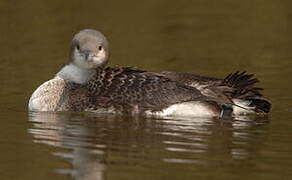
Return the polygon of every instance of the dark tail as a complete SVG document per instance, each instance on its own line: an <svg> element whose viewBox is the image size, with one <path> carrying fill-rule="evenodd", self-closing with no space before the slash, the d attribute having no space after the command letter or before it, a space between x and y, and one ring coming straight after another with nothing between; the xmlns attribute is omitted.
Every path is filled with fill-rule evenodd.
<svg viewBox="0 0 292 180"><path fill-rule="evenodd" d="M260 113L268 113L270 111L271 107L271 103L268 101L262 98L247 98L246 100L250 101L252 103L248 106L255 107L255 112Z"/></svg>
<svg viewBox="0 0 292 180"><path fill-rule="evenodd" d="M256 78L255 78L253 74L247 74L246 71L241 72L237 71L237 72L229 74L223 81L222 84L231 88L224 93L232 99L234 98L237 99L245 100L251 103L248 105L255 108L253 110L259 113L267 113L270 111L271 107L271 103L267 100L263 98L263 96L260 91L264 89L253 86L260 81Z"/></svg>

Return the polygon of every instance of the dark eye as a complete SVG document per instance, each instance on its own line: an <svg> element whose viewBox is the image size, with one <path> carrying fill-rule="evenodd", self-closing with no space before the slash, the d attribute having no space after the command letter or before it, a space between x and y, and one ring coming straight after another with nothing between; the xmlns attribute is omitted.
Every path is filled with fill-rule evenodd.
<svg viewBox="0 0 292 180"><path fill-rule="evenodd" d="M77 44L76 46L77 50L80 50L80 46Z"/></svg>
<svg viewBox="0 0 292 180"><path fill-rule="evenodd" d="M104 48L101 46L98 47L99 51L100 51Z"/></svg>

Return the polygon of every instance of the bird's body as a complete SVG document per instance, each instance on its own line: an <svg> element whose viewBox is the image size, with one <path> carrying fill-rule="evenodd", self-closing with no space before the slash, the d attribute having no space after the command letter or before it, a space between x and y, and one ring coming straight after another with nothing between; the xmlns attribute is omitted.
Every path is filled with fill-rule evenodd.
<svg viewBox="0 0 292 180"><path fill-rule="evenodd" d="M210 117L246 113L267 113L270 109L270 103L264 99L260 93L261 88L255 88L254 84L259 81L251 75L244 73L234 73L222 79L205 77L187 73L163 72L151 72L125 67L104 67L107 62L108 52L108 44L104 36L99 32L92 30L83 30L75 36L71 44L70 63L61 69L54 78L41 85L33 94L29 102L29 110L34 111L90 111L90 112L139 114L162 117L169 116L206 116Z"/></svg>

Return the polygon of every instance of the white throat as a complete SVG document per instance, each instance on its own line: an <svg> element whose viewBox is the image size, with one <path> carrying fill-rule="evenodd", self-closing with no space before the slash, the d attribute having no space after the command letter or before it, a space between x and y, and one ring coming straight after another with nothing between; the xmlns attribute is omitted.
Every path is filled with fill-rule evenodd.
<svg viewBox="0 0 292 180"><path fill-rule="evenodd" d="M93 69L87 69L81 68L71 63L71 64L64 66L56 75L56 76L61 78L67 81L76 83L81 84L83 84L89 81L96 73L97 72Z"/></svg>

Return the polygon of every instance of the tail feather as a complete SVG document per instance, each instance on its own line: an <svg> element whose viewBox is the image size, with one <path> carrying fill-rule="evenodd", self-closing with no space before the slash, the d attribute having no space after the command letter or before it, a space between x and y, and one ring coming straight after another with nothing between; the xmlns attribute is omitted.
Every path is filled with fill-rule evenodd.
<svg viewBox="0 0 292 180"><path fill-rule="evenodd" d="M262 89L264 88L254 87L257 82L258 84L259 80L252 74L247 74L246 71L241 72L237 71L234 73L232 73L227 76L223 79L223 85L227 85L227 86L232 88L225 92L225 93L229 95L232 99L240 99L244 101L248 102L248 107L254 111L258 113L267 113L270 111L271 107L271 103L267 100L263 98L263 96L260 91L264 90Z"/></svg>
<svg viewBox="0 0 292 180"><path fill-rule="evenodd" d="M254 87L255 84L259 82L260 81L256 78L255 78L253 74L247 74L246 71L241 72L237 71L234 73L229 74L226 78L224 78L222 83L232 88L231 92L225 92L231 94L231 97L234 98L244 98L252 96L257 96L262 97L262 94L259 92L263 90L262 88Z"/></svg>
<svg viewBox="0 0 292 180"><path fill-rule="evenodd" d="M247 100L251 101L250 107L251 106L255 107L255 111L259 113L268 113L270 111L271 107L271 103L268 101L262 98L248 98Z"/></svg>

